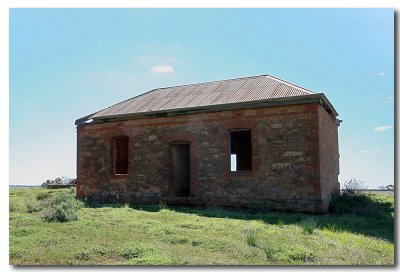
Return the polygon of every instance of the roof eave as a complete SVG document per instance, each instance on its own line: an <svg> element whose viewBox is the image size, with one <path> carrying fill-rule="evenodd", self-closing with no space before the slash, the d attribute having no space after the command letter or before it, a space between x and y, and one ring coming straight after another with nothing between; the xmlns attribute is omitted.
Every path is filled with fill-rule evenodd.
<svg viewBox="0 0 400 272"><path fill-rule="evenodd" d="M339 115L332 104L330 102L327 97L326 97L324 93L319 93L319 94L321 97L321 99L323 103L320 103L325 107L326 107L330 110L332 114L335 118Z"/></svg>
<svg viewBox="0 0 400 272"><path fill-rule="evenodd" d="M228 110L242 109L257 108L277 106L300 104L317 103L325 105L334 117L339 116L325 95L321 93L313 94L300 96L286 97L251 101L235 103L212 105L196 107L173 109L145 112L126 114L115 115L96 117L92 117L94 113L76 120L75 125L84 125L87 120L93 119L93 122L104 122L117 121L143 117L165 117L198 113L212 112Z"/></svg>
<svg viewBox="0 0 400 272"><path fill-rule="evenodd" d="M85 124L85 122L91 119L91 117L97 113L99 113L97 112L99 111L95 112L80 118L76 120L75 121L75 125L79 125L77 126L84 124Z"/></svg>

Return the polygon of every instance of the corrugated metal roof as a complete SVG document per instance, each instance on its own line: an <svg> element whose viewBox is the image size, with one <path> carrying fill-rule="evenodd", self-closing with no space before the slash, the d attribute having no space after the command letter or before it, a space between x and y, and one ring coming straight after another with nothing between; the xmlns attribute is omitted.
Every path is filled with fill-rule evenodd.
<svg viewBox="0 0 400 272"><path fill-rule="evenodd" d="M314 93L308 90L274 77L269 75L262 75L250 77L233 79L200 83L185 85L155 89L140 95L113 105L90 116L90 118L104 118L138 113L142 113L165 110L170 110L226 104L261 100L288 97L309 95Z"/></svg>

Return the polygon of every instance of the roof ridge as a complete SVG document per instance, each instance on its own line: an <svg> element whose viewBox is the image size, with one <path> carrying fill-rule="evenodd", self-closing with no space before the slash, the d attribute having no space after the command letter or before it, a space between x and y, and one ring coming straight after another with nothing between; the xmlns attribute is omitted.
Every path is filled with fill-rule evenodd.
<svg viewBox="0 0 400 272"><path fill-rule="evenodd" d="M276 80L283 82L283 83L294 87L308 92L311 94L316 94L316 92L314 92L305 88L292 83L281 79L270 75L267 75L270 77Z"/></svg>
<svg viewBox="0 0 400 272"><path fill-rule="evenodd" d="M152 89L146 92L142 93L138 95L124 100L117 103L113 104L108 107L102 109L90 115L92 115L96 114L96 113L110 108L126 102L133 99L140 97L155 91L165 89L172 88L189 86L206 84L218 82L229 81L252 78L265 76L266 77L271 76L267 74L263 74L263 75L250 76L237 78L229 79L217 80L204 82L185 84L181 85L177 85Z"/></svg>
<svg viewBox="0 0 400 272"><path fill-rule="evenodd" d="M266 77L271 76L267 74L263 74L261 75L251 76L235 78L231 79L216 80L203 82L186 84L180 85L171 86L158 88L152 90L152 91L155 90L166 89L170 88L183 87L187 86L200 85L214 83L228 81L232 81L236 80L253 78L258 77Z"/></svg>
<svg viewBox="0 0 400 272"><path fill-rule="evenodd" d="M99 116L111 116L117 113L144 112L157 110L166 106L171 108L196 106L196 103L203 106L221 103L229 103L233 101L246 101L246 90L249 90L248 94L250 100L257 100L263 98L276 98L285 96L312 95L316 93L307 89L276 77L268 74L257 75L242 77L202 82L179 85L156 88L129 98L104 108L98 111L77 120L92 118L96 118ZM181 97L171 105L171 101L174 101L175 92L181 90L189 90L194 97L190 101ZM220 88L234 91L224 94L215 94ZM237 92L241 93L241 98L232 98ZM221 99L221 95L227 97ZM212 92L207 92L208 88ZM201 100L196 102L196 98ZM274 92L269 94L272 90Z"/></svg>

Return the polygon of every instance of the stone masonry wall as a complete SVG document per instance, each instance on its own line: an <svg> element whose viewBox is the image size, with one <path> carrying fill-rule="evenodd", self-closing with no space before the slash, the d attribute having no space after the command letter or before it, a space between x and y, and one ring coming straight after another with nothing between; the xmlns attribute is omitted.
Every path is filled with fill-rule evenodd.
<svg viewBox="0 0 400 272"><path fill-rule="evenodd" d="M323 116L324 111L319 104L309 104L271 107L256 109L236 110L165 117L143 118L124 121L82 125L77 128L78 145L77 160L77 194L79 198L113 201L117 200L138 203L152 203L157 204L161 201L173 203L237 206L263 205L272 209L311 212L326 212L326 194L333 189L330 184L337 179L337 171L326 160L320 160L319 148L329 155L330 151L319 140L319 130L323 127L333 131L330 137L337 137L337 129L318 120L318 115ZM174 198L169 191L168 164L169 144L174 141L190 141L191 161L191 198ZM252 140L253 168L251 172L229 172L229 130L239 128L251 129ZM113 175L111 155L111 138L120 135L129 135L129 167L127 175ZM320 183L321 172L323 176L323 184ZM320 137L329 137L322 133ZM320 163L328 165L320 167Z"/></svg>
<svg viewBox="0 0 400 272"><path fill-rule="evenodd" d="M321 107L319 107L319 134L320 166L321 192L321 197L323 204L323 210L326 211L328 210L332 194L336 193L340 193L340 185L338 181L339 169L339 160L338 137L338 126L329 114Z"/></svg>

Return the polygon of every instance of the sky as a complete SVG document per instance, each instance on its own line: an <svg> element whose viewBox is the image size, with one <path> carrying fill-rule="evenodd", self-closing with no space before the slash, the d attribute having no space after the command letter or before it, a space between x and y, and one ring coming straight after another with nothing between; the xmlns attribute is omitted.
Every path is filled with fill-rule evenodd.
<svg viewBox="0 0 400 272"><path fill-rule="evenodd" d="M47 180L61 176L76 177L76 119L121 101L158 87L162 87L264 74L269 74L316 92L323 92L334 106L343 122L339 128L340 170L339 182L355 178L371 188L394 183L394 11L390 9L17 9L13 8L9 13L9 184L39 185Z"/></svg>

